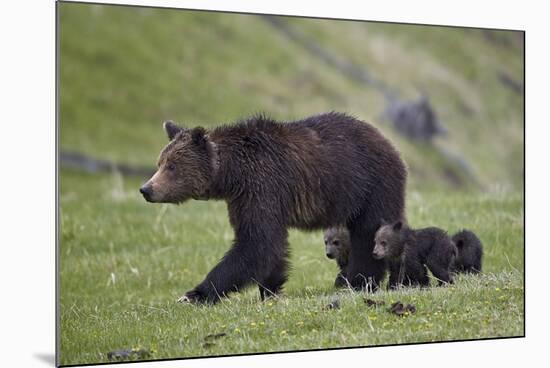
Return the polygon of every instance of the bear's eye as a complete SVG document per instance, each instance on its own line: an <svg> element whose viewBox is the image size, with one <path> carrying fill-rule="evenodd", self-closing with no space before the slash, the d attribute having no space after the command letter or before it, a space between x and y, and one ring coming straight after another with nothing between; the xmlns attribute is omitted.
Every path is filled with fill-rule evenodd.
<svg viewBox="0 0 550 368"><path fill-rule="evenodd" d="M337 240L336 240L332 243L336 246L339 246L340 242Z"/></svg>
<svg viewBox="0 0 550 368"><path fill-rule="evenodd" d="M172 171L176 170L175 169L175 165L171 163L167 165L167 170Z"/></svg>
<svg viewBox="0 0 550 368"><path fill-rule="evenodd" d="M381 245L385 247L387 246L387 245L386 241L381 241Z"/></svg>

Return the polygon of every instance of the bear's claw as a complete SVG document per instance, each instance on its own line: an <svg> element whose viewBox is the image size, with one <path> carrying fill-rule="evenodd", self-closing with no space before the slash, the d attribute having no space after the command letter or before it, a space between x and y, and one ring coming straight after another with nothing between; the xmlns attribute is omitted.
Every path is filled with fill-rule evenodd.
<svg viewBox="0 0 550 368"><path fill-rule="evenodd" d="M204 301L204 297L203 296L199 291L195 290L192 290L187 292L176 301L179 303L199 304Z"/></svg>
<svg viewBox="0 0 550 368"><path fill-rule="evenodd" d="M181 296L177 301L177 303L191 303L191 300L185 295Z"/></svg>

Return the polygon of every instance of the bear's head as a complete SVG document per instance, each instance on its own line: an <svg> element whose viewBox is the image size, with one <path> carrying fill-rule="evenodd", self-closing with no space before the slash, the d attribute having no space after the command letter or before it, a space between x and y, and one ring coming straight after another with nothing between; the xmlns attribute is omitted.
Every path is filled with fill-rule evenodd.
<svg viewBox="0 0 550 368"><path fill-rule="evenodd" d="M344 228L338 227L334 227L324 230L324 239L326 256L331 259L338 259L347 258L350 251L350 239L348 230Z"/></svg>
<svg viewBox="0 0 550 368"><path fill-rule="evenodd" d="M391 224L388 224L383 222L381 226L377 231L375 235L375 246L373 252L373 257L376 259L394 259L399 258L402 254L406 243L405 234L406 224L401 220Z"/></svg>
<svg viewBox="0 0 550 368"><path fill-rule="evenodd" d="M170 142L161 152L158 160L156 173L140 188L140 192L148 202L163 203L181 203L191 198L198 199L208 199L211 183L215 168L216 156L216 146L209 138L204 128L199 127L191 129L182 128L167 120L163 125Z"/></svg>

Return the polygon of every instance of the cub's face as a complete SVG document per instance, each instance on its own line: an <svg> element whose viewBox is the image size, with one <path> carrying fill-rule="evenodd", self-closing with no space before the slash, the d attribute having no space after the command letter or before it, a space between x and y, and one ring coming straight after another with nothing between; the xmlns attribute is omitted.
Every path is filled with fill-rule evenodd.
<svg viewBox="0 0 550 368"><path fill-rule="evenodd" d="M212 143L208 141L203 128L186 129L178 127L171 122L165 122L164 127L170 141L161 152L158 160L156 173L140 188L140 192L148 202L163 203L181 203L191 198L198 199L203 199L208 197L213 168L211 159L212 153Z"/></svg>
<svg viewBox="0 0 550 368"><path fill-rule="evenodd" d="M347 230L342 228L330 228L324 231L324 239L326 254L327 258L334 259L341 257L349 252L350 245L350 241L349 234Z"/></svg>
<svg viewBox="0 0 550 368"><path fill-rule="evenodd" d="M400 257L404 249L403 228L403 223L399 221L393 224L383 224L378 230L375 235L375 246L373 252L373 257L376 259L394 259Z"/></svg>

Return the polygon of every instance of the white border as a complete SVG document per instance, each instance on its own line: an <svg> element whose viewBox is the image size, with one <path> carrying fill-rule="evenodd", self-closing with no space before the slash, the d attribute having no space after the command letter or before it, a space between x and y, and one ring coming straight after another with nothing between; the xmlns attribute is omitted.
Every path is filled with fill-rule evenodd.
<svg viewBox="0 0 550 368"><path fill-rule="evenodd" d="M547 211L543 206L549 205L547 188L549 120L546 107L548 103L548 69L550 65L547 44L546 10L541 6L528 6L523 2L485 1L388 1L362 2L343 0L336 2L281 1L206 0L170 1L135 1L123 1L131 4L344 18L502 28L525 29L527 33L527 101L527 279L527 338L522 339L377 348L206 359L137 364L131 367L210 367L222 364L226 367L300 365L331 367L353 364L384 366L462 367L466 365L516 367L545 356L547 317L546 295L548 284L544 275L548 258ZM2 355L0 359L3 366L52 366L46 363L54 351L54 43L54 1L5 1L0 14L2 92L0 154L2 174L0 178L1 238L2 305L0 316Z"/></svg>

